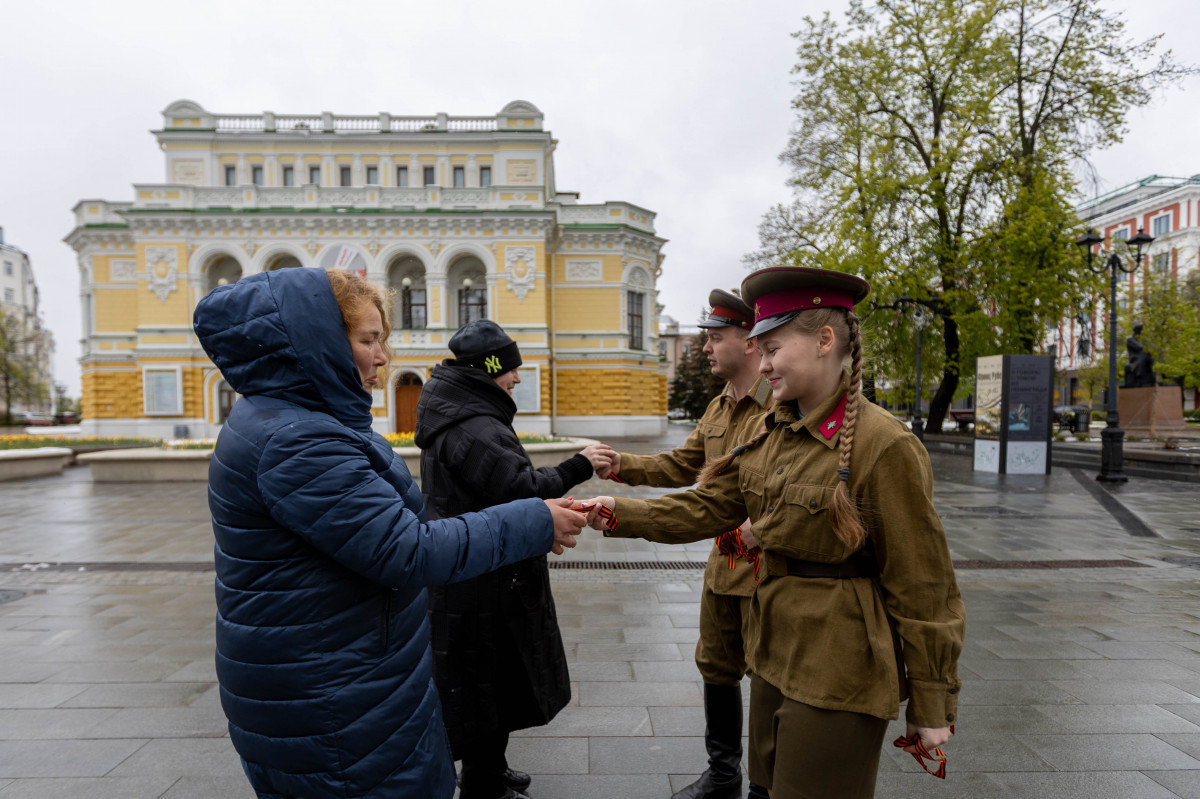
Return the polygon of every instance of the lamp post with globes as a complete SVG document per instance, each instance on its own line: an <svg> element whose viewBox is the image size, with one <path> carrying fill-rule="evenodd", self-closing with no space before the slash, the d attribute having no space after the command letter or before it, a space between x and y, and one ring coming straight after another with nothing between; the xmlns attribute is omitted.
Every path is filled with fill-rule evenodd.
<svg viewBox="0 0 1200 799"><path fill-rule="evenodd" d="M1101 469L1096 479L1105 482L1127 482L1128 478L1123 471L1123 448L1124 432L1119 425L1117 397L1117 286L1119 273L1131 274L1139 267L1143 256L1143 250L1155 239L1139 228L1137 234L1126 241L1127 246L1133 249L1133 263L1130 267L1114 249L1102 262L1094 262L1093 248L1103 243L1104 239L1091 229L1075 243L1086 249L1088 268L1100 274L1108 270L1110 277L1109 318L1109 377L1107 394L1106 427L1101 432Z"/></svg>

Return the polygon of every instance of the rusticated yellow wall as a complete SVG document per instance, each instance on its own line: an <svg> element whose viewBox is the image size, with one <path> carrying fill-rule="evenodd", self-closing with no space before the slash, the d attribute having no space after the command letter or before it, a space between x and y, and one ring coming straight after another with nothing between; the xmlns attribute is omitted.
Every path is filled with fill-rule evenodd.
<svg viewBox="0 0 1200 799"><path fill-rule="evenodd" d="M661 415L666 413L666 382L664 377L652 370L623 368L614 364L612 368L571 368L570 362L562 362L558 369L558 384L557 413L563 416L586 415Z"/></svg>
<svg viewBox="0 0 1200 799"><path fill-rule="evenodd" d="M103 370L83 370L81 377L82 396L81 405L81 416L86 419L142 417L142 400L141 371L131 365L127 371L112 371L113 367L107 367Z"/></svg>

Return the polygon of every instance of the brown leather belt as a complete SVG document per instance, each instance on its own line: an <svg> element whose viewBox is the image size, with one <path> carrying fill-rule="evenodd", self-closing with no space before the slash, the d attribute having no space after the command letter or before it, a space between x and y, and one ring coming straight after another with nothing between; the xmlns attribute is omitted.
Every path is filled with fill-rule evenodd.
<svg viewBox="0 0 1200 799"><path fill-rule="evenodd" d="M787 568L787 575L804 578L825 578L846 579L862 577L871 578L879 575L878 562L872 557L852 557L841 563L828 563L786 558Z"/></svg>

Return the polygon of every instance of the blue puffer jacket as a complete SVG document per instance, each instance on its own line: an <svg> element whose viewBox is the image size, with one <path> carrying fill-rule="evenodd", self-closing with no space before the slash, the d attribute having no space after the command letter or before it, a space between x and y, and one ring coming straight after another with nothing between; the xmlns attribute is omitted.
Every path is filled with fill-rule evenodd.
<svg viewBox="0 0 1200 799"><path fill-rule="evenodd" d="M523 500L450 519L427 522L420 492L403 462L371 427L371 396L361 386L346 331L326 275L319 269L294 268L254 275L213 291L199 303L193 319L199 340L232 388L241 394L219 436L210 469L209 500L216 540L217 672L232 739L254 789L263 797L451 797L456 779L433 680L425 588L465 579L550 551L554 524L542 500Z"/></svg>

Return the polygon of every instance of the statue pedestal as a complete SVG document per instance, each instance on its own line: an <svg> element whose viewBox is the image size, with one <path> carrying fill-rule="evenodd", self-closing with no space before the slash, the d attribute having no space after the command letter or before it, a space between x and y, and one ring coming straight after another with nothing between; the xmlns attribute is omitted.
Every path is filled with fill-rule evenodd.
<svg viewBox="0 0 1200 799"><path fill-rule="evenodd" d="M1118 389L1118 410L1121 428L1131 437L1142 438L1166 438L1187 435L1189 431L1182 415L1182 396L1180 387L1176 385L1153 386Z"/></svg>

